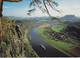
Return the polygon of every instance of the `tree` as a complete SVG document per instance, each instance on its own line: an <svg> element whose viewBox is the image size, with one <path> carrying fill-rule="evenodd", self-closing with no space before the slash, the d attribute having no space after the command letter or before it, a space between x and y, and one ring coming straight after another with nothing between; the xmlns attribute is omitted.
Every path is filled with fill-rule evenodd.
<svg viewBox="0 0 80 58"><path fill-rule="evenodd" d="M62 22L60 19L53 16L52 17L49 11L48 6L52 8L54 10L60 13L62 13L60 11L55 8L56 7L59 5L54 1L52 0L32 0L30 4L30 8L32 5L34 8L29 10L27 14L30 15L32 15L30 14L36 10L36 6L37 7L44 13L46 12L49 16L51 19L52 20L56 20L60 22L61 24Z"/></svg>

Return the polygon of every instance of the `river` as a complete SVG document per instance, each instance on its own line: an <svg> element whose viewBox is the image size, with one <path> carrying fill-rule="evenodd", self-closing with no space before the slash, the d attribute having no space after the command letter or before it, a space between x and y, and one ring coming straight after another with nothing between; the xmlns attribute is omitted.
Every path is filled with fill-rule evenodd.
<svg viewBox="0 0 80 58"><path fill-rule="evenodd" d="M31 39L28 38L29 41L32 46L32 47L40 57L65 57L69 56L56 49L51 46L45 41L44 41L38 32L38 27L35 27L33 28L28 32L27 36L30 35L31 37ZM46 50L46 51L40 47L40 44L43 44L45 46Z"/></svg>

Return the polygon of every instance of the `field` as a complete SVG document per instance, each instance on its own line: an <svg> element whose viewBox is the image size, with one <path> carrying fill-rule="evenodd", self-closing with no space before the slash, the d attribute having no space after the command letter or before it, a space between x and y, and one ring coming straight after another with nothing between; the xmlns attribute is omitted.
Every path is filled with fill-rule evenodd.
<svg viewBox="0 0 80 58"><path fill-rule="evenodd" d="M54 25L53 27L52 25L52 29L56 32L60 32L64 27L63 25Z"/></svg>
<svg viewBox="0 0 80 58"><path fill-rule="evenodd" d="M38 31L46 42L47 42L53 47L57 49L66 54L70 56L78 56L78 55L70 50L70 46L71 47L75 46L73 44L62 41L58 40L60 41L56 41L56 39L53 40L50 38L51 37L44 34L45 30L46 29L40 29L40 28L39 26ZM56 30L55 28L56 32L59 32L63 27L64 26L58 25L54 26L59 29ZM61 26L61 28L59 27ZM54 28L54 27L53 26L53 28Z"/></svg>

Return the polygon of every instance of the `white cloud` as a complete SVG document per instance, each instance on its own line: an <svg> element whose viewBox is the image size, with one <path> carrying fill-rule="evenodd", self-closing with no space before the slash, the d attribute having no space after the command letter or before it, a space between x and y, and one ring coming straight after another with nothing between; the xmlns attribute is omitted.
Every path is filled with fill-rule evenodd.
<svg viewBox="0 0 80 58"><path fill-rule="evenodd" d="M46 12L44 13L39 9L37 8L35 12L31 14L33 15L30 16L34 17L35 16L39 17L44 16L49 16ZM51 15L54 16L61 16L61 14L55 11L49 7L48 8L48 9Z"/></svg>
<svg viewBox="0 0 80 58"><path fill-rule="evenodd" d="M2 7L4 8L8 8L10 7L4 6Z"/></svg>
<svg viewBox="0 0 80 58"><path fill-rule="evenodd" d="M69 14L76 15L76 16L80 16L80 3L79 2L80 2L80 0L56 0L58 2L59 6L56 8L62 11L61 12L62 12L62 16L64 16L64 15L69 15ZM6 16L7 15L7 16L24 16L25 17L29 16L27 14L28 9L26 5L26 8L22 6L21 8L21 5L24 5L25 6L25 3L24 4L21 4L21 3L19 5L16 5L16 4L14 5L14 4L10 4L8 5L5 3L3 7L4 9L3 9L3 15L5 15ZM39 18L40 16L48 16L48 14L46 13L45 14L43 13L37 8L37 11L36 11L31 15L33 18L34 16L38 16ZM47 8L49 9L50 13L52 16L61 16L61 14L51 9L50 7ZM18 7L20 5L20 7ZM16 6L18 6L16 7ZM55 0L54 0L55 1ZM27 4L26 4L27 5Z"/></svg>
<svg viewBox="0 0 80 58"><path fill-rule="evenodd" d="M57 9L61 11L61 13L59 13L55 11L49 7L48 6L49 11L52 16L59 16L70 15L68 14L73 15L80 16L80 6L76 5L77 6L60 6L56 7ZM39 16L48 16L48 14L46 12L45 14L43 13L37 8L37 9L34 13L36 14L32 14L33 18L35 16L41 17Z"/></svg>
<svg viewBox="0 0 80 58"><path fill-rule="evenodd" d="M62 16L72 14L73 15L80 16L80 6L76 5L77 6L59 6L58 9L62 10Z"/></svg>
<svg viewBox="0 0 80 58"><path fill-rule="evenodd" d="M64 15L69 15L69 14L76 15L76 16L80 16L80 6L77 5L76 6L58 6L57 9L59 9L61 11L61 14L55 11L49 7L48 8L50 13L52 16L64 16ZM9 15L9 16L23 16L23 17L30 17L27 15L27 12L29 10L29 8L22 8L22 9L13 9L9 11L7 10L7 13L5 12L5 15ZM41 17L41 16L48 16L48 14L47 13L43 13L40 9L37 8L37 10L34 13L32 13L31 17L36 17L37 16L37 17ZM3 8L9 8L10 7L4 6ZM8 14L7 14L8 13Z"/></svg>

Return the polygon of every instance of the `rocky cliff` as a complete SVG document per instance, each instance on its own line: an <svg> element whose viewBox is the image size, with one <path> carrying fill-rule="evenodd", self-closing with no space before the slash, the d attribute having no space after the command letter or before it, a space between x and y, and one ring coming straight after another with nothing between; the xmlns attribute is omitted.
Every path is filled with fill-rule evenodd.
<svg viewBox="0 0 80 58"><path fill-rule="evenodd" d="M23 0L0 0L0 44L1 42L1 36L2 38L1 29L2 29L1 24L2 14L2 12L3 8L2 10L3 5L3 1L14 2L18 2Z"/></svg>
<svg viewBox="0 0 80 58"><path fill-rule="evenodd" d="M0 56L24 56L24 54L22 50L23 50L23 42L22 38L23 38L21 34L19 34L20 32L19 28L17 32L16 28L17 26L14 28L7 30L5 30L10 32L8 33L4 33L7 35L3 37L2 36L2 40L1 40L1 36L2 30L1 32L1 27L2 23L1 25L2 13L2 9L3 1L17 2L22 1L20 0L0 0ZM12 39L11 40L12 37L14 38ZM9 38L7 38L8 36ZM13 33L13 36L12 35ZM19 38L19 36L20 36L20 37ZM4 37L5 37L5 38L4 39Z"/></svg>
<svg viewBox="0 0 80 58"><path fill-rule="evenodd" d="M24 41L23 36L21 32L20 27L12 24L12 21L6 17L2 19L2 41L0 46L1 50L0 49L1 56L8 57L6 56L10 57L11 55L11 57L16 56L14 57L20 56L24 56L24 44L23 39Z"/></svg>
<svg viewBox="0 0 80 58"><path fill-rule="evenodd" d="M28 57L33 56L37 56L37 55L32 48L29 42L28 41L27 37L25 36L24 38L24 35L22 31L21 30L20 26L15 24L14 21L13 21L7 17L3 17L2 20L2 40L0 46L0 57L19 57L22 56L20 57L26 56L26 57L30 56Z"/></svg>

